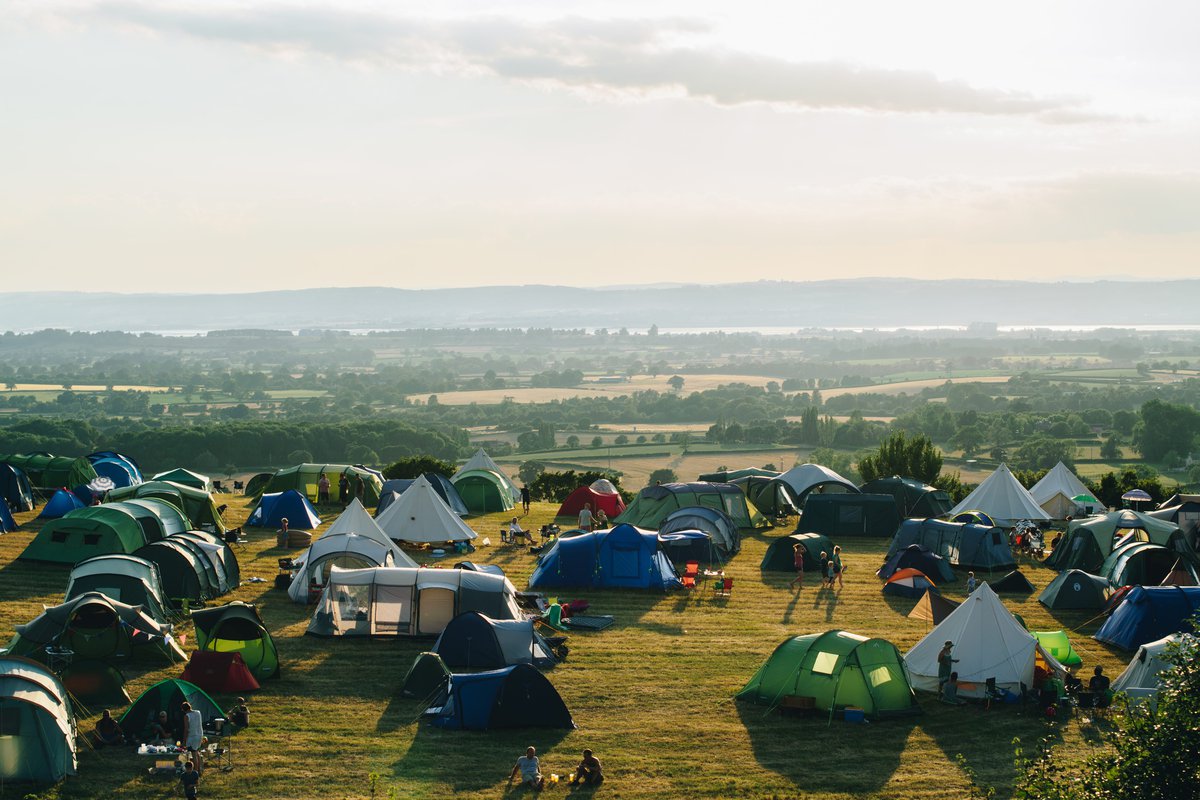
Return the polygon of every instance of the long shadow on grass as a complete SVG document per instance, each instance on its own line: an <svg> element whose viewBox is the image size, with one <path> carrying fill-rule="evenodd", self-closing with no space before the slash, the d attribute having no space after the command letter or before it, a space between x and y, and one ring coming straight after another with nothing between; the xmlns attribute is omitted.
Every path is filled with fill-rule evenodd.
<svg viewBox="0 0 1200 800"><path fill-rule="evenodd" d="M763 706L746 702L734 702L735 707L749 735L753 755L761 766L785 777L804 792L841 793L858 796L877 793L887 784L899 765L910 734L920 717L907 717L864 724L850 724L836 718L831 721L827 712L818 712L804 717L784 716ZM799 756L798 742L819 742L821 757L816 759Z"/></svg>
<svg viewBox="0 0 1200 800"><path fill-rule="evenodd" d="M31 598L44 596L48 594L57 598L54 602L61 602L61 596L65 593L71 568L69 565L15 559L0 569L0 601L26 601Z"/></svg>

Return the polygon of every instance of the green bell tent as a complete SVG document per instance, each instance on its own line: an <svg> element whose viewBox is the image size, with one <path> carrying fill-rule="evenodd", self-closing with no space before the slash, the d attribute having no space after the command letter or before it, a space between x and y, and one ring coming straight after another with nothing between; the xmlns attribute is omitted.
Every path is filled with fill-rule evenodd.
<svg viewBox="0 0 1200 800"><path fill-rule="evenodd" d="M126 510L114 505L79 508L60 518L47 522L22 553L20 559L71 564L99 555L118 554L131 554L147 543L145 534L137 519Z"/></svg>
<svg viewBox="0 0 1200 800"><path fill-rule="evenodd" d="M644 488L614 523L626 523L648 530L658 530L669 515L678 509L697 506L721 510L731 518L740 530L750 530L768 527L768 522L748 500L743 492L735 484L694 482L661 484Z"/></svg>
<svg viewBox="0 0 1200 800"><path fill-rule="evenodd" d="M909 684L901 655L895 646L886 640L866 638L849 632L833 630L824 633L791 637L781 643L736 698L776 707L785 696L813 697L817 709L831 712L847 707L861 708L867 717L880 717L919 713L914 694Z"/></svg>
<svg viewBox="0 0 1200 800"><path fill-rule="evenodd" d="M207 476L180 467L151 476L150 481L164 481L179 484L203 491L212 492L212 480Z"/></svg>
<svg viewBox="0 0 1200 800"><path fill-rule="evenodd" d="M247 666L257 680L279 677L279 659L272 637L266 629L254 605L236 601L223 606L192 611L198 649L203 651L238 652Z"/></svg>
<svg viewBox="0 0 1200 800"><path fill-rule="evenodd" d="M451 481L468 509L472 514L478 514L511 510L515 507L506 488L503 476L499 473L489 470L476 469L458 473Z"/></svg>
<svg viewBox="0 0 1200 800"><path fill-rule="evenodd" d="M304 463L276 471L261 489L262 494L280 493L289 490L295 490L306 496L313 504L318 501L319 483L322 472L328 477L330 484L330 501L347 504L355 492L356 479L361 478L364 487L361 502L369 508L378 504L383 482L381 473L362 466L339 464ZM343 499L340 495L339 482L343 474L350 480L350 496Z"/></svg>

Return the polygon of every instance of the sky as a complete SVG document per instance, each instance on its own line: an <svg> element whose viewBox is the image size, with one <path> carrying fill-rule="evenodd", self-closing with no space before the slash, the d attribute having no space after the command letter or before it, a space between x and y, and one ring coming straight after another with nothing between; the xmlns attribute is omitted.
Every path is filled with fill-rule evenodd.
<svg viewBox="0 0 1200 800"><path fill-rule="evenodd" d="M504 284L617 285L674 282L710 283L888 276L1070 280L1200 277L1200 52L1200 4L1189 2L871 2L547 1L305 2L7 0L0 8L0 260L5 292L44 289L226 292L331 286L453 287Z"/></svg>

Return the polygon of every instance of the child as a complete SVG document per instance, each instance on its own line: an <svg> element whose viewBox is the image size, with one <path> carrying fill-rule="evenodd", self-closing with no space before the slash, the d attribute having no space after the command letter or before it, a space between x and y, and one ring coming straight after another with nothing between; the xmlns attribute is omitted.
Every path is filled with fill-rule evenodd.
<svg viewBox="0 0 1200 800"><path fill-rule="evenodd" d="M977 586L977 582L973 571L968 572L967 589L968 595L974 592Z"/></svg>
<svg viewBox="0 0 1200 800"><path fill-rule="evenodd" d="M807 553L806 549L802 543L796 543L793 547L793 553L794 567L796 571L796 575L789 585L789 589L795 588L798 584L800 589L803 589L804 573L804 560Z"/></svg>
<svg viewBox="0 0 1200 800"><path fill-rule="evenodd" d="M198 796L198 786L200 775L195 769L195 765L191 760L185 763L185 769L180 778L185 793L185 797L189 800L195 800Z"/></svg>
<svg viewBox="0 0 1200 800"><path fill-rule="evenodd" d="M832 589L837 576L835 559L831 557L826 563L825 583L828 588Z"/></svg>

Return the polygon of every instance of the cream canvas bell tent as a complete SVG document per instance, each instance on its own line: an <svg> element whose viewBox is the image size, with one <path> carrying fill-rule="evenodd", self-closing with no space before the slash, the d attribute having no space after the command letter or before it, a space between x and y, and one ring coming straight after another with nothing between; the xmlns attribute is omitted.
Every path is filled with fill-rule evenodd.
<svg viewBox="0 0 1200 800"><path fill-rule="evenodd" d="M1061 520L1085 510L1090 512L1099 503L1080 502L1075 500L1076 497L1090 496L1089 490L1061 460L1029 490L1030 495L1052 519Z"/></svg>
<svg viewBox="0 0 1200 800"><path fill-rule="evenodd" d="M386 508L376 521L380 529L392 540L416 543L441 543L473 540L478 535L447 505L428 480L421 476L396 500Z"/></svg>
<svg viewBox="0 0 1200 800"><path fill-rule="evenodd" d="M1051 518L1046 512L1020 483L1005 464L1001 464L996 470L950 512L951 516L970 510L977 510L988 514L999 526L1010 527L1016 522L1023 520L1047 520Z"/></svg>

